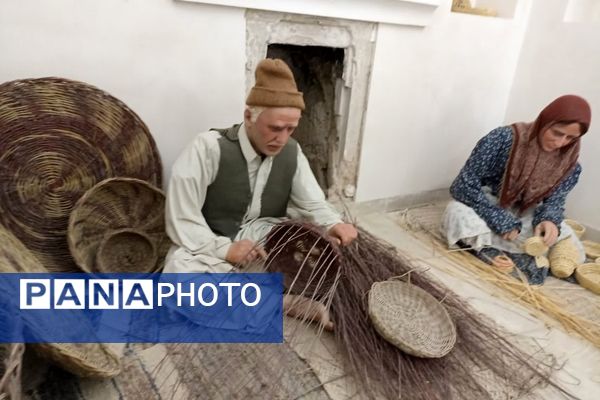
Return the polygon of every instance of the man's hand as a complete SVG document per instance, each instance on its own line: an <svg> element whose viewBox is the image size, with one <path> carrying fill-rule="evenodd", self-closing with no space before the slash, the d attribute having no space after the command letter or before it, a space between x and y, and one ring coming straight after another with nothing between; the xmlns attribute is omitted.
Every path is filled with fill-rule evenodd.
<svg viewBox="0 0 600 400"><path fill-rule="evenodd" d="M288 294L284 296L283 303L283 307L285 314L298 319L304 319L316 322L322 325L325 330L332 331L334 326L333 322L331 321L329 312L323 303L301 296Z"/></svg>
<svg viewBox="0 0 600 400"><path fill-rule="evenodd" d="M535 227L534 234L537 236L542 236L544 242L546 246L550 247L555 244L559 234L558 228L553 222L549 221L542 221Z"/></svg>
<svg viewBox="0 0 600 400"><path fill-rule="evenodd" d="M518 229L514 229L501 235L503 239L511 241L516 239L519 235L519 233L520 233Z"/></svg>
<svg viewBox="0 0 600 400"><path fill-rule="evenodd" d="M342 223L338 223L329 229L328 233L332 238L337 239L338 244L345 246L349 244L358 237L358 233L355 227L351 224Z"/></svg>
<svg viewBox="0 0 600 400"><path fill-rule="evenodd" d="M244 240L237 241L232 243L227 253L226 257L226 261L232 264L245 264L254 261L258 258L266 259L267 256L265 250L258 246L251 240L244 239Z"/></svg>

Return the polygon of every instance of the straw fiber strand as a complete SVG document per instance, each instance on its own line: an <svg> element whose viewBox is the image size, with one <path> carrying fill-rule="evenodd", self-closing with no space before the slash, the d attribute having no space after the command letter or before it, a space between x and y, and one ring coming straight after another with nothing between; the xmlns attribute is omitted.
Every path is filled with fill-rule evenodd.
<svg viewBox="0 0 600 400"><path fill-rule="evenodd" d="M72 256L81 269L87 272L153 272L161 267L171 243L165 232L164 217L165 196L161 190L146 182L131 178L110 178L98 184L86 192L76 204L69 220L68 241Z"/></svg>
<svg viewBox="0 0 600 400"><path fill-rule="evenodd" d="M45 266L52 271L76 270L70 255L66 240L68 217L75 203L84 192L103 179L115 176L126 176L138 178L161 186L162 165L156 145L147 128L137 115L119 100L88 84L59 78L42 78L12 81L0 85L0 222L26 244Z"/></svg>

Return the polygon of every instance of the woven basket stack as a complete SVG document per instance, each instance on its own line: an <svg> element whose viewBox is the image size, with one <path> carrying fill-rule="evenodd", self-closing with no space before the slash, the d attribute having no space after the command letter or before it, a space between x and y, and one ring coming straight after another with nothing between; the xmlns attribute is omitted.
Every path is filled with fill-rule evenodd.
<svg viewBox="0 0 600 400"><path fill-rule="evenodd" d="M125 104L103 91L85 83L58 78L41 78L12 81L0 85L0 223L0 272L88 272L155 271L162 266L162 260L170 243L164 231L164 195L161 190L162 166L157 146L143 121ZM31 346L36 350L68 371L83 377L110 377L120 372L120 358L104 344L45 343ZM14 396L15 363L9 357L10 367L1 374L0 396ZM9 354L22 354L22 350L16 352L13 347Z"/></svg>
<svg viewBox="0 0 600 400"><path fill-rule="evenodd" d="M165 195L161 190L146 182L132 178L111 178L99 183L89 190L80 198L70 216L68 231L68 241L72 256L79 267L86 272L140 272L145 273L154 272L161 268L165 256L171 244L165 233L164 220Z"/></svg>

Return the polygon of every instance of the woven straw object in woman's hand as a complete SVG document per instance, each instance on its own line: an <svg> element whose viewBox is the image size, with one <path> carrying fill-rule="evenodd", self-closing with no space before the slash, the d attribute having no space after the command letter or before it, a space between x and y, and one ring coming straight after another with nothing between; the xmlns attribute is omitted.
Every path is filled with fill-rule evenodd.
<svg viewBox="0 0 600 400"><path fill-rule="evenodd" d="M548 250L548 246L544 242L542 237L538 236L534 236L529 238L524 242L523 246L523 250L528 254L535 257L544 255Z"/></svg>

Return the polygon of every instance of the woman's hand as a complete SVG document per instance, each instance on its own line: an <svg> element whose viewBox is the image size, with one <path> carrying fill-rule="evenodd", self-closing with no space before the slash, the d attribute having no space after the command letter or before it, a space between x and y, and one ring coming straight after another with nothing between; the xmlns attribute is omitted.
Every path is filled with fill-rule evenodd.
<svg viewBox="0 0 600 400"><path fill-rule="evenodd" d="M559 233L557 226L553 222L549 221L542 221L535 227L534 234L537 236L541 236L546 246L551 247L556 243Z"/></svg>
<svg viewBox="0 0 600 400"><path fill-rule="evenodd" d="M503 239L511 241L516 239L520 233L518 229L514 229L501 235Z"/></svg>

